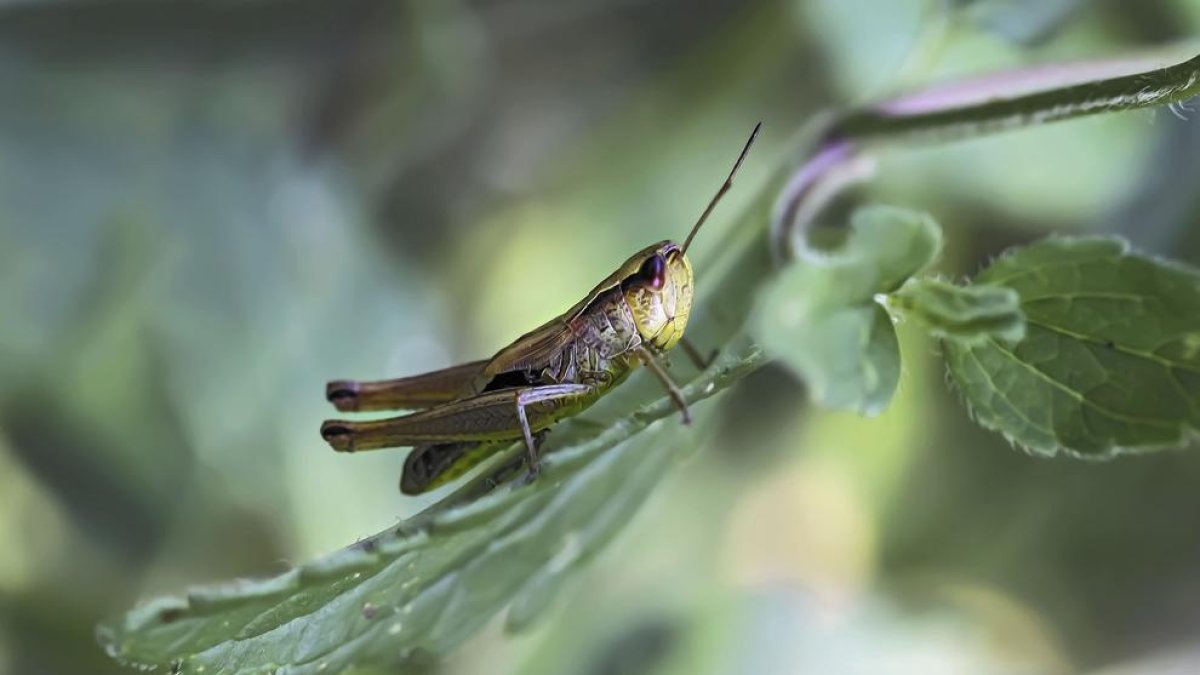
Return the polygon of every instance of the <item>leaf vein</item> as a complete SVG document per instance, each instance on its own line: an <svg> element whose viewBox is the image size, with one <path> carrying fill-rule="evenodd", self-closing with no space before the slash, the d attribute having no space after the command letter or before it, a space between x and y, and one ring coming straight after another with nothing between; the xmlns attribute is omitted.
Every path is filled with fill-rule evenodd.
<svg viewBox="0 0 1200 675"><path fill-rule="evenodd" d="M1094 299L1125 300L1144 303L1157 298L1141 294L1103 291L1081 291L1069 292L1065 291L1060 293L1053 293L1030 297L1021 296L1021 304L1026 304L1059 299L1071 301L1079 299Z"/></svg>
<svg viewBox="0 0 1200 675"><path fill-rule="evenodd" d="M1052 437L1056 438L1058 437L1052 428L1039 424L1029 417L1019 408L1010 402L1004 394L1003 390L996 383L982 361L976 353L974 348L968 347L966 350L975 361L987 381L988 385L997 395L1015 414L1026 422L1029 426L1046 433Z"/></svg>
<svg viewBox="0 0 1200 675"><path fill-rule="evenodd" d="M1081 393L1074 390L1057 380L1048 373L1021 359L1014 352L1004 347L996 338L991 338L991 342L999 351L1021 367L1027 370L1036 377L1043 380L1083 404L1114 419L1135 424L1148 424L1154 426L1170 428L1178 427L1178 423L1173 421L1150 418L1140 418L1123 414L1109 409L1093 401Z"/></svg>
<svg viewBox="0 0 1200 675"><path fill-rule="evenodd" d="M1151 352L1145 352L1130 348L1115 342L1110 343L1093 336L1075 332L1062 327L1047 323L1027 316L1027 322L1063 336L1102 347L1109 348L1122 353L1152 361L1169 369L1179 369L1200 374L1200 366L1193 366L1189 364L1171 361Z"/></svg>

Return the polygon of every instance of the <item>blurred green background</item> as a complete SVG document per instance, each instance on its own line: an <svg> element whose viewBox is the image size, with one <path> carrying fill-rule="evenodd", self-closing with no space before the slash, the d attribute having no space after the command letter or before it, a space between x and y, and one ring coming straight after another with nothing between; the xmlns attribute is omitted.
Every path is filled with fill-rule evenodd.
<svg viewBox="0 0 1200 675"><path fill-rule="evenodd" d="M93 642L94 624L145 597L203 581L270 574L379 530L431 501L402 497L395 488L404 451L335 456L318 436L326 379L394 377L485 355L568 306L639 246L686 233L757 119L766 130L712 228L727 227L799 127L819 110L871 100L906 88L1024 65L1111 57L1200 35L1200 1L1184 0L803 0L758 2L254 0L0 2L0 673L121 673ZM931 342L902 326L905 366L901 390L887 414L873 420L810 410L801 384L769 367L723 398L721 432L666 481L621 538L569 588L550 619L514 639L495 621L432 673L1200 673L1200 453L1170 452L1100 464L1030 458L973 425L947 386ZM1058 230L1120 231L1143 249L1200 264L1200 114L1160 111L1078 121L948 146L887 152L866 197L931 211L947 229L943 273L966 275L1007 246ZM694 248L699 285L719 237L709 235Z"/></svg>

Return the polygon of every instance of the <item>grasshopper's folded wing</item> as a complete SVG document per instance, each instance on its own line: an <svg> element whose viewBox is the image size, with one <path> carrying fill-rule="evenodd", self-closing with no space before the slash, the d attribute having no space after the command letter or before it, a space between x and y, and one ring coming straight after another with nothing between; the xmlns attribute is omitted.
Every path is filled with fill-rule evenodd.
<svg viewBox="0 0 1200 675"><path fill-rule="evenodd" d="M327 384L326 392L327 398L339 411L346 412L412 409L424 409L448 402L462 396L473 379L480 374L488 362L481 360L414 376L387 380L362 382L345 380L332 381Z"/></svg>
<svg viewBox="0 0 1200 675"><path fill-rule="evenodd" d="M493 376L512 371L537 372L551 365L563 351L576 342L580 337L572 327L575 321L595 303L608 293L619 292L621 280L637 269L622 268L615 272L591 290L587 296L564 313L522 336L496 354L486 365L485 375Z"/></svg>
<svg viewBox="0 0 1200 675"><path fill-rule="evenodd" d="M509 372L538 372L550 366L562 351L574 343L577 337L566 322L561 318L557 318L522 336L496 354L485 366L484 374L490 378Z"/></svg>

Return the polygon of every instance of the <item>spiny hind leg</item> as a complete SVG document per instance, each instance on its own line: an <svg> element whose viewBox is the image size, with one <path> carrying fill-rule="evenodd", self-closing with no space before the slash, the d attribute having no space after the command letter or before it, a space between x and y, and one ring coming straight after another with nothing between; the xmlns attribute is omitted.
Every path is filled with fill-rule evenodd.
<svg viewBox="0 0 1200 675"><path fill-rule="evenodd" d="M526 413L528 407L540 404L554 409L569 401L592 394L594 390L590 385L566 384L527 388L518 390L515 400L515 408L525 443L526 453L527 474L523 482L527 484L536 479L540 471L539 462L539 452L548 430L544 428L537 433L532 432Z"/></svg>
<svg viewBox="0 0 1200 675"><path fill-rule="evenodd" d="M544 429L532 434L532 438L526 440L526 456L525 461L527 468L524 476L521 480L522 485L532 483L540 474L540 457L541 449L549 433L549 429ZM531 439L533 445L529 445Z"/></svg>
<svg viewBox="0 0 1200 675"><path fill-rule="evenodd" d="M386 419L362 421L328 420L321 427L321 435L338 452L351 452L383 448L472 441L479 442L509 441L524 436L528 446L532 447L530 426L543 429L557 419L555 412L561 407L595 394L593 387L581 384L557 384L497 390L459 399L407 415Z"/></svg>

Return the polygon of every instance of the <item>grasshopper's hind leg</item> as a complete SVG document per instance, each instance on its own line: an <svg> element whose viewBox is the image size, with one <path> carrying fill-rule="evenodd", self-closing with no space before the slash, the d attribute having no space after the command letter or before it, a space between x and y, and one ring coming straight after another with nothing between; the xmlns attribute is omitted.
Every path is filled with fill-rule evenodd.
<svg viewBox="0 0 1200 675"><path fill-rule="evenodd" d="M341 412L351 412L408 409L424 409L454 401L486 365L487 361L477 361L418 375L388 380L372 381L334 380L326 385L326 398Z"/></svg>
<svg viewBox="0 0 1200 675"><path fill-rule="evenodd" d="M593 386L581 384L558 384L501 389L461 399L407 415L388 419L363 421L329 420L322 425L321 434L336 451L349 452L392 447L420 446L410 457L412 462L423 462L419 472L415 466L408 486L414 491L428 489L439 475L451 467L462 467L460 460L466 462L468 468L483 459L465 451L478 446L524 440L530 473L536 477L538 469L538 451L543 431L557 420L584 406L595 393Z"/></svg>
<svg viewBox="0 0 1200 675"><path fill-rule="evenodd" d="M562 387L569 387L577 391L569 397L573 398L592 393L592 388L586 385L554 385L550 386L523 388L518 390L516 401L516 410L526 447L526 461L528 470L524 483L532 482L539 474L539 465L540 449L548 432L546 428L533 432L527 418L526 407L540 403L551 403L550 408L556 408L566 401L565 397L550 390Z"/></svg>
<svg viewBox="0 0 1200 675"><path fill-rule="evenodd" d="M549 429L544 429L533 433L526 441L526 452L525 461L527 469L525 475L521 480L522 484L528 484L533 482L540 474L540 464L541 448L545 441L549 433Z"/></svg>
<svg viewBox="0 0 1200 675"><path fill-rule="evenodd" d="M557 384L502 389L460 399L411 414L386 419L362 421L328 420L322 424L321 434L334 449L341 452L349 452L435 443L510 441L525 438L528 445L532 446L532 430L545 428L570 413L561 410L575 408L595 394L592 386L580 384Z"/></svg>

